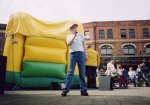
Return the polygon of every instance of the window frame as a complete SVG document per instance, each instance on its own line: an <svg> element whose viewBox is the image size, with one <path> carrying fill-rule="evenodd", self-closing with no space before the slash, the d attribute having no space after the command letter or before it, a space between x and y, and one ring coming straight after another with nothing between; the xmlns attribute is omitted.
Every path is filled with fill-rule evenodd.
<svg viewBox="0 0 150 105"><path fill-rule="evenodd" d="M127 34L126 29L120 29L120 34L121 38L127 38Z"/></svg>
<svg viewBox="0 0 150 105"><path fill-rule="evenodd" d="M100 39L105 39L105 31L106 30L103 29L99 30L99 38ZM100 37L102 34L103 36L104 37ZM103 31L103 33L100 32Z"/></svg>
<svg viewBox="0 0 150 105"><path fill-rule="evenodd" d="M149 37L149 31L148 28L142 28L142 34L143 34L143 38L148 38ZM147 34L145 35L145 34ZM146 36L147 35L147 36Z"/></svg>
<svg viewBox="0 0 150 105"><path fill-rule="evenodd" d="M135 55L136 54L136 50L134 46L133 45L124 45L123 48L123 55ZM127 53L125 53L125 50L127 50ZM133 49L134 53L131 53ZM132 49L131 47L132 46ZM126 48L125 49L125 47L126 47Z"/></svg>
<svg viewBox="0 0 150 105"><path fill-rule="evenodd" d="M150 55L150 44L149 44L145 46L145 54L146 54ZM147 52L147 50L148 50L148 51Z"/></svg>
<svg viewBox="0 0 150 105"><path fill-rule="evenodd" d="M90 39L90 33L91 32L87 31L84 32L84 37L86 40ZM89 33L87 34L86 35L87 32ZM87 36L88 35L88 38Z"/></svg>
<svg viewBox="0 0 150 105"><path fill-rule="evenodd" d="M136 29L133 28L129 29L129 38L135 38L135 30Z"/></svg>
<svg viewBox="0 0 150 105"><path fill-rule="evenodd" d="M113 39L113 29L107 29L107 38L109 39ZM111 37L108 36L112 35L111 36Z"/></svg>
<svg viewBox="0 0 150 105"><path fill-rule="evenodd" d="M104 56L105 55L113 55L113 50L112 46L108 45L105 45L101 46L100 50L100 54ZM101 52L103 51L101 50L105 50L106 53L105 54ZM110 53L108 53L109 51L107 50L110 50Z"/></svg>

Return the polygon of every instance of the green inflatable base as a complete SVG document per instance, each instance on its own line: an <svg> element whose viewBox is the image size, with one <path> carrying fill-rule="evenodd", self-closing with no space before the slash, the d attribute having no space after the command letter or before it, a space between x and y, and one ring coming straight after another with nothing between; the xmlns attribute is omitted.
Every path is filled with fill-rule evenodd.
<svg viewBox="0 0 150 105"><path fill-rule="evenodd" d="M52 78L42 77L21 77L20 72L13 72L15 73L8 71L6 73L6 80L5 78L6 84L12 83L10 84L15 84L21 87L26 88L46 88L50 87L51 82L59 82L57 83L65 82L65 79ZM81 84L79 82L79 77L78 75L74 75L72 83L72 86L77 85Z"/></svg>
<svg viewBox="0 0 150 105"><path fill-rule="evenodd" d="M66 69L66 64L55 63L47 62L41 62L29 61L25 61L23 62L22 63L23 69L21 73L21 77L27 77L25 78L30 77L28 78L33 77L43 77L43 78L47 77L54 78L65 79L66 75L65 71Z"/></svg>
<svg viewBox="0 0 150 105"><path fill-rule="evenodd" d="M28 78L24 77L20 77L20 72L13 72L15 73L7 71L6 74L6 80L5 78L6 84L13 84L17 85L21 87L26 87L31 88L29 87L34 88L45 88L50 87L51 82L59 82L57 83L65 82L65 79L61 79L46 77L26 77Z"/></svg>
<svg viewBox="0 0 150 105"><path fill-rule="evenodd" d="M20 72L14 72L6 71L6 75L5 82L8 83L13 84L20 85Z"/></svg>
<svg viewBox="0 0 150 105"><path fill-rule="evenodd" d="M57 82L58 83L65 82L65 80L63 80L55 78L47 78L41 77L43 78L38 77L24 78L25 77L21 78L21 87L25 87L38 88L45 88L50 87L51 82Z"/></svg>

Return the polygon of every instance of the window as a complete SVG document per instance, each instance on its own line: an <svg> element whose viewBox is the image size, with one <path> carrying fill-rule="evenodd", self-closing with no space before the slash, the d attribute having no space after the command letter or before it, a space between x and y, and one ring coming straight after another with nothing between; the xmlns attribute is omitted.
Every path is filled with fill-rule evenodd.
<svg viewBox="0 0 150 105"><path fill-rule="evenodd" d="M90 39L90 32L89 31L85 31L84 33L85 39Z"/></svg>
<svg viewBox="0 0 150 105"><path fill-rule="evenodd" d="M100 40L101 38L105 38L105 34L104 30L99 30L99 36Z"/></svg>
<svg viewBox="0 0 150 105"><path fill-rule="evenodd" d="M126 29L122 29L120 30L121 38L126 38Z"/></svg>
<svg viewBox="0 0 150 105"><path fill-rule="evenodd" d="M149 37L149 35L148 28L143 28L143 37Z"/></svg>
<svg viewBox="0 0 150 105"><path fill-rule="evenodd" d="M129 38L135 38L135 30L133 29L129 29Z"/></svg>
<svg viewBox="0 0 150 105"><path fill-rule="evenodd" d="M145 53L150 55L150 44L146 45L145 49Z"/></svg>
<svg viewBox="0 0 150 105"><path fill-rule="evenodd" d="M102 56L103 55L112 55L112 47L109 45L103 45L100 50Z"/></svg>
<svg viewBox="0 0 150 105"><path fill-rule="evenodd" d="M107 32L107 37L109 38L113 38L113 30L112 29L108 29Z"/></svg>
<svg viewBox="0 0 150 105"><path fill-rule="evenodd" d="M123 47L123 51L124 55L135 55L135 49L133 45L126 45L124 46Z"/></svg>

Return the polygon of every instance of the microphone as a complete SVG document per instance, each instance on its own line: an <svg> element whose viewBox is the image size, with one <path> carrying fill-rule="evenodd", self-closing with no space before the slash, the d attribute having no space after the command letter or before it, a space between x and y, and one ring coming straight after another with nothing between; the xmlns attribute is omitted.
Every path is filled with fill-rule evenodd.
<svg viewBox="0 0 150 105"><path fill-rule="evenodd" d="M74 34L75 36L75 38L78 32L76 30Z"/></svg>
<svg viewBox="0 0 150 105"><path fill-rule="evenodd" d="M77 32L76 30L75 34L79 33Z"/></svg>

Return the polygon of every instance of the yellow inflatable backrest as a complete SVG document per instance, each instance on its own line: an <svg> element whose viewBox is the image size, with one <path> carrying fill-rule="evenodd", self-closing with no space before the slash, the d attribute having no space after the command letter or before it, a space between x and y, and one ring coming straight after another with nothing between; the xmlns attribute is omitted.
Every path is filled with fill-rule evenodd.
<svg viewBox="0 0 150 105"><path fill-rule="evenodd" d="M47 37L41 37L29 36L31 37L27 37L26 40L26 41L25 45L36 46L42 47L55 48L67 49L66 41L65 40L61 40Z"/></svg>
<svg viewBox="0 0 150 105"><path fill-rule="evenodd" d="M35 61L46 62L61 63L66 64L67 62L67 58L66 60L67 54L67 46L65 41L56 39L47 38L31 37L27 37L26 39L25 48L24 61Z"/></svg>

